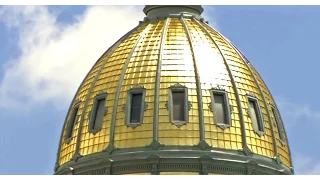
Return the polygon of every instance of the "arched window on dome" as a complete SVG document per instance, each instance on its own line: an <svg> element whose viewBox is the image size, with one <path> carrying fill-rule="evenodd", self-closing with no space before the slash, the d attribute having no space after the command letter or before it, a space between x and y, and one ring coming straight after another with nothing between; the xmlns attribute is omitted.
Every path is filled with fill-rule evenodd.
<svg viewBox="0 0 320 180"><path fill-rule="evenodd" d="M127 93L127 98L126 103L123 107L123 111L125 112L125 124L129 127L135 128L143 123L144 111L148 110L147 109L147 103L145 102L146 90L144 87L140 86L134 86L136 87L132 87Z"/></svg>
<svg viewBox="0 0 320 180"><path fill-rule="evenodd" d="M284 141L284 136L282 123L280 121L280 116L274 105L270 104L271 106L272 116L274 120L275 125L276 125L279 137L280 140L283 145Z"/></svg>
<svg viewBox="0 0 320 180"><path fill-rule="evenodd" d="M213 88L210 90L211 98L211 103L209 104L210 108L210 109L213 113L213 117L215 124L219 127L223 129L227 128L231 126L231 109L228 100L228 96L227 91L219 87L215 87L217 88Z"/></svg>
<svg viewBox="0 0 320 180"><path fill-rule="evenodd" d="M101 130L104 116L107 112L106 102L107 94L106 92L100 92L100 93L96 95L93 106L92 110L89 113L89 132L94 134Z"/></svg>
<svg viewBox="0 0 320 180"><path fill-rule="evenodd" d="M191 102L188 101L188 88L180 84L176 84L174 85L169 87L168 94L168 101L166 104L167 109L169 110L169 116L170 122L179 127L180 127L185 124L188 123L189 117L188 119L189 112L188 112L191 108Z"/></svg>
<svg viewBox="0 0 320 180"><path fill-rule="evenodd" d="M264 123L258 100L253 94L248 94L247 98L248 100L248 114L251 120L253 129L259 136L262 136L265 132Z"/></svg>
<svg viewBox="0 0 320 180"><path fill-rule="evenodd" d="M80 102L76 102L72 109L72 112L69 118L69 119L66 130L66 135L65 137L66 143L70 142L71 139L73 134L74 127L79 116L78 115L79 108L80 104Z"/></svg>

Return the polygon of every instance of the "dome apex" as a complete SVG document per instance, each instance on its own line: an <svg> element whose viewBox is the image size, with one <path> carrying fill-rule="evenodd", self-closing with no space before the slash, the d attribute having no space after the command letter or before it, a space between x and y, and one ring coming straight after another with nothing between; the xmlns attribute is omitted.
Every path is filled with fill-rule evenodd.
<svg viewBox="0 0 320 180"><path fill-rule="evenodd" d="M190 15L195 17L196 18L200 18L201 15L203 11L203 9L201 5L146 5L144 9L143 10L149 19L161 18L166 17L177 15L182 15L180 14L186 15Z"/></svg>

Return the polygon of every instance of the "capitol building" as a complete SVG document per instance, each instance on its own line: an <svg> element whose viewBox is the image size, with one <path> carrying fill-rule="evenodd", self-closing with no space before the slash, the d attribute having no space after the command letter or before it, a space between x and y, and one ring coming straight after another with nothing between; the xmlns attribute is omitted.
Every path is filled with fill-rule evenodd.
<svg viewBox="0 0 320 180"><path fill-rule="evenodd" d="M129 174L162 175L168 174L205 175L254 175L267 174L287 175L294 174L289 145L283 122L276 103L263 79L242 52L220 33L209 25L202 16L203 7L199 5L146 5L143 10L146 15L144 19L137 19L137 26L130 30L104 52L92 67L87 67L88 71L78 89L70 105L61 134L54 173L58 175L114 175Z"/></svg>

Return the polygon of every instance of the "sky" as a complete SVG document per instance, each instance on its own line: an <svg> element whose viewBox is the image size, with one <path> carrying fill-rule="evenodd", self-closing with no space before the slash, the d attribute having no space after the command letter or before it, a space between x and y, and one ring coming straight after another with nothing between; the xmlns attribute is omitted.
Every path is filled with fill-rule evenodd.
<svg viewBox="0 0 320 180"><path fill-rule="evenodd" d="M75 92L84 77L96 60L119 38L138 24L143 18L142 6L0 6L0 174L35 175L49 175L53 173L61 130L68 108ZM320 14L320 6L204 6L205 11L203 15L210 25L218 30L241 50L261 75L273 95L280 110L288 136L294 166L295 174L320 174L320 139L318 134L320 125L320 113L319 100L320 84L317 77L320 77L318 52L320 45L320 26L319 22Z"/></svg>

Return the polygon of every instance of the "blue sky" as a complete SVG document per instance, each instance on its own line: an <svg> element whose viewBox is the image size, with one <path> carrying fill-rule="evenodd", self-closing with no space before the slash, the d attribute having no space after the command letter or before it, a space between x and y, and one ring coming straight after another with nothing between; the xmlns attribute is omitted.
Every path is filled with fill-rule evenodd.
<svg viewBox="0 0 320 180"><path fill-rule="evenodd" d="M70 101L82 79L99 56L114 42L138 23L145 16L142 12L143 6L107 6L103 7L89 6L61 6L39 7L22 6L18 7L0 6L0 140L0 174L52 174L55 161L60 133ZM320 26L319 22L320 14L320 6L205 6L205 17L212 26L216 28L242 51L262 76L274 96L282 114L289 140L296 174L320 174L319 136L320 118L320 108L318 104L320 88L317 77L320 77L318 55L320 44Z"/></svg>

